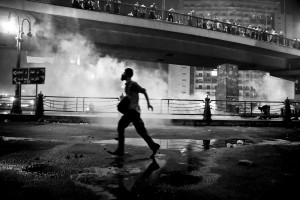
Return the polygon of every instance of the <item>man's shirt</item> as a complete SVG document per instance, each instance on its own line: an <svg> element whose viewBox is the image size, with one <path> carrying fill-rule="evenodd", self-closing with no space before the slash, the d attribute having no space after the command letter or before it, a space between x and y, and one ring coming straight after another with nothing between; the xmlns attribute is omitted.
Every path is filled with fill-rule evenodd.
<svg viewBox="0 0 300 200"><path fill-rule="evenodd" d="M146 90L140 86L137 82L133 81L129 81L131 82L125 84L125 91L126 95L130 100L130 104L129 109L133 109L140 113L141 112L139 104L139 93L144 93Z"/></svg>

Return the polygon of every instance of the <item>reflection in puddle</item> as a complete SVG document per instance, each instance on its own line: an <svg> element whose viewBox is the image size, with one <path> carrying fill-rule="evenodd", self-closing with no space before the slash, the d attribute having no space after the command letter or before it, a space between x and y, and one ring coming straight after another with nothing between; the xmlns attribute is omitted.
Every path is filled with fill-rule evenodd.
<svg viewBox="0 0 300 200"><path fill-rule="evenodd" d="M188 149L186 148L190 148L191 151L197 152L211 149L212 148L234 147L245 145L253 144L254 143L250 140L244 139L218 139L204 140L182 139L153 139L156 143L160 144L160 149L177 150L181 152L182 153L186 153ZM125 141L126 145L138 146L143 147L147 147L147 145L145 141L141 138L126 138ZM104 144L117 144L117 140L103 140L97 141L95 140L91 142L93 143Z"/></svg>
<svg viewBox="0 0 300 200"><path fill-rule="evenodd" d="M209 149L209 146L215 144L213 143L217 140L203 140L183 139L153 139L156 143L160 144L160 149L177 150L182 151L180 152L185 153L187 150L187 146L189 145L192 151L198 152L201 151ZM145 141L141 138L126 138L125 140L125 144L128 145L144 147L148 147ZM105 144L117 144L117 140L102 140L98 141L92 141L92 143Z"/></svg>
<svg viewBox="0 0 300 200"><path fill-rule="evenodd" d="M78 174L71 175L71 178L75 184L87 188L91 190L102 199L106 199L110 200L115 199L133 199L125 197L130 197L137 196L136 192L140 192L141 190L146 189L144 183L148 183L153 181L158 177L156 172L159 171L160 167L164 166L166 161L159 159L146 159L148 160L137 161L133 163L127 163L123 160L116 160L113 162L119 162L119 167L106 167L102 168L96 167L85 168L83 171Z"/></svg>

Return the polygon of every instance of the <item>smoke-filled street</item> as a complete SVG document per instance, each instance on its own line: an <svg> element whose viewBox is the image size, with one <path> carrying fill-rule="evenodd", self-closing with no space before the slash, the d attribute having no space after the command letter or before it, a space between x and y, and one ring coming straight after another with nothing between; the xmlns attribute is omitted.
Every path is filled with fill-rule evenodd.
<svg viewBox="0 0 300 200"><path fill-rule="evenodd" d="M254 199L289 198L296 193L297 181L299 177L299 163L297 159L300 150L299 145L299 129L244 127L215 127L161 126L146 124L150 135L161 147L154 159L149 158L151 152L144 141L137 135L133 127L126 128L125 155L121 158L110 155L105 151L115 149L117 144L117 133L115 125L82 124L42 123L38 125L28 122L6 122L1 123L0 180L1 199L165 199Z"/></svg>

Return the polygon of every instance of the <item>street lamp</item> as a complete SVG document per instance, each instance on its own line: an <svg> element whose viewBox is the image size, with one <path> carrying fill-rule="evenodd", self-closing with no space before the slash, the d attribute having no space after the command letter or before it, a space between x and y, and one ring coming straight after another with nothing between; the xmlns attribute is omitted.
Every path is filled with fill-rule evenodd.
<svg viewBox="0 0 300 200"><path fill-rule="evenodd" d="M31 24L29 20L27 19L23 19L20 24L20 19L18 13L15 12L9 12L8 19L10 21L12 13L16 14L18 21L18 31L16 39L17 43L17 50L18 54L17 59L17 63L16 68L21 68L21 54L23 38L24 33L23 30L24 21L27 21L29 25L29 30L27 34L28 37L32 37L31 30ZM11 113L21 114L22 113L21 104L21 83L17 83L16 85L15 94L15 99L13 102L12 108L10 112Z"/></svg>

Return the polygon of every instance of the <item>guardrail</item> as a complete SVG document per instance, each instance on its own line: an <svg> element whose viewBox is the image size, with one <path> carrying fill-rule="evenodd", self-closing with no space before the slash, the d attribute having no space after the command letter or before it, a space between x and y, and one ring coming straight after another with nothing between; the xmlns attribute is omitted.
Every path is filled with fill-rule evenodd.
<svg viewBox="0 0 300 200"><path fill-rule="evenodd" d="M35 109L35 103L36 97L34 96L22 96L21 103L21 108L23 111L27 111L32 114L34 113ZM14 99L14 96L12 95L0 95L0 111L3 112L8 113L12 108L13 103Z"/></svg>
<svg viewBox="0 0 300 200"><path fill-rule="evenodd" d="M106 113L117 113L117 105L119 102L119 98L113 97L74 97L52 96L45 96L43 100L45 114L58 112L63 113L89 114ZM282 117L284 108L284 103L280 101L235 101L211 100L210 105L212 115L219 116L230 116L253 117L264 115L258 108L259 106L268 105L270 106L270 116L275 117ZM154 108L153 112L147 109L147 103L145 99L140 99L140 105L143 113L148 114L182 115L203 115L205 105L204 100L188 99L150 99L151 104ZM22 111L28 111L32 114L34 114L36 96L22 96ZM0 96L0 111L7 113L11 110L14 96ZM291 103L292 117L299 113L299 101L292 101Z"/></svg>
<svg viewBox="0 0 300 200"><path fill-rule="evenodd" d="M119 102L119 98L109 97L65 97L49 96L45 96L44 101L44 107L45 111L64 112L73 112L96 113L117 113L117 105ZM154 108L153 112L147 109L147 103L145 99L140 99L140 106L143 113L162 114L167 114L190 115L196 115L203 114L204 104L202 100L196 100L174 99L150 99L151 104Z"/></svg>
<svg viewBox="0 0 300 200"><path fill-rule="evenodd" d="M193 15L178 13L174 11L157 9L155 11L154 17L150 14L151 8L149 7L136 6L132 4L122 3L116 3L112 1L106 1L100 0L99 4L95 4L94 8L90 7L81 8L88 10L86 11L103 12L146 19L153 20L175 24L196 27L213 31L217 31L221 33L234 35L242 37L246 37L252 39L275 44L292 48L300 49L300 43L298 46L295 44L295 40L287 38L282 35L274 34L266 32L261 30L257 30L249 27L245 27L215 20ZM66 7L73 7L71 0L26 0L29 1L48 4Z"/></svg>

